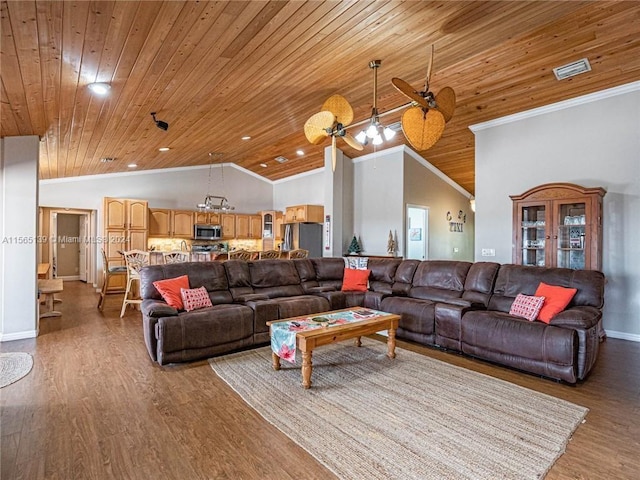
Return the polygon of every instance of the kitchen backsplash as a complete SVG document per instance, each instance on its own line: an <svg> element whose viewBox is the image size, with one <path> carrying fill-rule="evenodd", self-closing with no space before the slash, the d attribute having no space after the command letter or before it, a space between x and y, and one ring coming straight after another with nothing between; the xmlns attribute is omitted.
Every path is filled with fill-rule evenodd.
<svg viewBox="0 0 640 480"><path fill-rule="evenodd" d="M257 251L262 250L262 239L234 239L222 242L213 242L193 241L188 239L151 237L148 240L148 248L158 251L191 250L192 243L227 243L229 250L235 250L244 249L252 251Z"/></svg>

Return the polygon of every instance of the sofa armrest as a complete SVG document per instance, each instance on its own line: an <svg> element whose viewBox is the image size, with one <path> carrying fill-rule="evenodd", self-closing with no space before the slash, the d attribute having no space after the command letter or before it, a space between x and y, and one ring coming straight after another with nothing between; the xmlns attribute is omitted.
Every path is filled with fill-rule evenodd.
<svg viewBox="0 0 640 480"><path fill-rule="evenodd" d="M178 310L165 302L160 300L152 299L142 300L141 306L141 310L143 315L154 318L158 318L170 316L178 316Z"/></svg>
<svg viewBox="0 0 640 480"><path fill-rule="evenodd" d="M594 307L584 306L575 306L561 312L552 318L549 324L555 326L577 329L590 329L597 325L602 317L602 312L598 309Z"/></svg>
<svg viewBox="0 0 640 480"><path fill-rule="evenodd" d="M435 328L436 334L435 343L441 347L457 351L461 351L461 337L462 319L466 312L473 310L471 303L460 299L456 304L450 303L436 303L435 308Z"/></svg>
<svg viewBox="0 0 640 480"><path fill-rule="evenodd" d="M390 293L378 291L366 291L365 294L363 304L364 307L369 308L376 310L381 310L381 303L383 299L391 295Z"/></svg>

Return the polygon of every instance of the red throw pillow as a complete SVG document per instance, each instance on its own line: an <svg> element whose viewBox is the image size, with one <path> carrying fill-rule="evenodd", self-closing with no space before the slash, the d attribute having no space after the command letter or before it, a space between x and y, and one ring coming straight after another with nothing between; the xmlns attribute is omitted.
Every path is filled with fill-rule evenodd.
<svg viewBox="0 0 640 480"><path fill-rule="evenodd" d="M189 289L189 280L187 275L153 282L154 287L157 289L167 304L179 310L184 309L181 294L181 288Z"/></svg>
<svg viewBox="0 0 640 480"><path fill-rule="evenodd" d="M530 321L535 320L542 308L545 298L546 297L529 296L522 294L518 294L511 306L509 313L511 315L522 317Z"/></svg>
<svg viewBox="0 0 640 480"><path fill-rule="evenodd" d="M367 291L368 283L368 278L371 270L367 269L348 269L347 267L344 271L343 281L341 291L359 291L363 292Z"/></svg>
<svg viewBox="0 0 640 480"><path fill-rule="evenodd" d="M535 293L535 296L543 296L545 299L542 309L538 315L538 319L546 323L549 323L553 317L565 309L577 291L577 289L545 284L545 283L541 281Z"/></svg>
<svg viewBox="0 0 640 480"><path fill-rule="evenodd" d="M204 286L194 289L187 289L181 288L181 296L184 304L184 308L187 312L201 308L212 307L212 303L209 296L207 291Z"/></svg>

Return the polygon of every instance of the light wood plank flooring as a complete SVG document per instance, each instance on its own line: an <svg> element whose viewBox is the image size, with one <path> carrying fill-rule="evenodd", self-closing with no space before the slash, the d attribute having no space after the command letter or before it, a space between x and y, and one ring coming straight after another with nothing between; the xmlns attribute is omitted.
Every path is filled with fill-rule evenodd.
<svg viewBox="0 0 640 480"><path fill-rule="evenodd" d="M279 479L332 479L333 475L281 432L261 418L215 375L206 361L162 368L150 361L143 343L140 313L130 309L123 319L119 318L121 296L107 296L104 312L96 310L98 296L91 287L80 282L66 282L59 309L63 317L42 319L39 338L1 343L1 351L27 351L34 355L34 368L26 378L0 390L1 422L0 479L72 479ZM609 339L604 342L597 365L586 381L573 387L452 354L399 342L399 346L589 407L586 423L579 427L564 454L545 478L551 479L633 479L640 470L640 343Z"/></svg>

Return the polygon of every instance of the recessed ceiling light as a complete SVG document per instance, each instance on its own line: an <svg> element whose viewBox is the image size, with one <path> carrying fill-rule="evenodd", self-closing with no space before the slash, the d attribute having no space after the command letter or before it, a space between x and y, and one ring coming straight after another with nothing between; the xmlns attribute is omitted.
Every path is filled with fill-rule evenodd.
<svg viewBox="0 0 640 480"><path fill-rule="evenodd" d="M296 152L298 156L300 156L304 155L304 151L302 150L297 150Z"/></svg>
<svg viewBox="0 0 640 480"><path fill-rule="evenodd" d="M128 163L128 168L136 168L137 166L137 164L135 163L130 163L129 165Z"/></svg>
<svg viewBox="0 0 640 480"><path fill-rule="evenodd" d="M268 165L266 163L262 163L259 165L263 168L267 168Z"/></svg>
<svg viewBox="0 0 640 480"><path fill-rule="evenodd" d="M159 150L161 152L165 152L170 150L170 148L168 147L160 147Z"/></svg>
<svg viewBox="0 0 640 480"><path fill-rule="evenodd" d="M241 139L247 141L245 140L250 140L251 138L251 136L245 136L241 137Z"/></svg>
<svg viewBox="0 0 640 480"><path fill-rule="evenodd" d="M94 93L100 95L106 95L109 91L111 87L108 83L98 82L94 83L88 84L88 88Z"/></svg>

